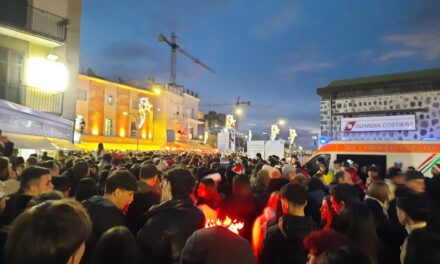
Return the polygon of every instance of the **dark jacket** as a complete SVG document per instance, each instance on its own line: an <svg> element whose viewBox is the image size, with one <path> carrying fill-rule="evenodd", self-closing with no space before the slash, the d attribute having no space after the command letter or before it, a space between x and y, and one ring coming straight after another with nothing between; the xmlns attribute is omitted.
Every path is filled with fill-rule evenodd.
<svg viewBox="0 0 440 264"><path fill-rule="evenodd" d="M305 213L307 216L311 216L314 221L319 224L321 220L321 216L320 209L322 205L322 202L326 195L326 194L323 190L319 189L308 193L307 202L307 204L305 208Z"/></svg>
<svg viewBox="0 0 440 264"><path fill-rule="evenodd" d="M432 263L440 263L440 235L429 232L427 228L422 228L413 231L408 237L405 257L404 264Z"/></svg>
<svg viewBox="0 0 440 264"><path fill-rule="evenodd" d="M181 264L251 264L256 263L249 241L235 234L223 227L216 227L200 229L192 234L188 239L182 252Z"/></svg>
<svg viewBox="0 0 440 264"><path fill-rule="evenodd" d="M187 197L177 198L152 207L145 215L146 222L138 234L137 238L137 242L142 255L143 263L156 264L179 263L182 250L188 237L190 237L194 231L204 227L205 218L203 212L196 207L193 200L188 196Z"/></svg>
<svg viewBox="0 0 440 264"><path fill-rule="evenodd" d="M80 263L90 263L92 258L92 254L96 244L99 239L104 232L113 227L122 225L126 225L126 221L124 213L117 208L112 202L105 198L101 196L94 196L89 199L82 202L83 205L87 210L90 216L92 223L92 233L89 239L86 243L86 249L83 257Z"/></svg>
<svg viewBox="0 0 440 264"><path fill-rule="evenodd" d="M9 196L6 202L6 206L0 218L0 227L6 226L11 224L15 219L16 217L22 213L25 209L27 204L33 197L28 195L20 194L16 193Z"/></svg>
<svg viewBox="0 0 440 264"><path fill-rule="evenodd" d="M276 263L279 264L287 263L292 264L299 263L303 264L307 262L307 257L308 253L303 245L304 238L312 231L316 229L316 225L310 217L304 217L288 215L284 215L279 221L277 225L270 227L263 242L261 251L259 255L259 263L264 264Z"/></svg>
<svg viewBox="0 0 440 264"><path fill-rule="evenodd" d="M138 232L142 227L145 221L144 216L147 211L154 205L160 204L160 195L155 192L151 191L149 192L143 192L135 193L134 196L133 201L130 205L127 212L127 225L130 230L135 237Z"/></svg>

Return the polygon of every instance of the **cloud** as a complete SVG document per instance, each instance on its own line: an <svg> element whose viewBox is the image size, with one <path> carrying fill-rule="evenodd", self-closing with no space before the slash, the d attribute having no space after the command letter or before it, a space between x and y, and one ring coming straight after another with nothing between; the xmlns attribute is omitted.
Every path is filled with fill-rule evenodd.
<svg viewBox="0 0 440 264"><path fill-rule="evenodd" d="M436 31L427 31L411 34L402 34L388 35L384 37L384 40L388 42L397 44L406 49L401 51L400 52L401 57L408 57L416 55L416 53L421 55L424 59L429 60L434 60L440 58L440 34ZM392 56L388 58L394 58L399 56ZM393 55L399 55L397 53Z"/></svg>
<svg viewBox="0 0 440 264"><path fill-rule="evenodd" d="M292 65L290 65L276 71L276 73L283 75L290 75L295 74L299 72L305 72L314 71L318 70L331 68L336 66L336 62L326 61L311 61L309 62L304 62Z"/></svg>
<svg viewBox="0 0 440 264"><path fill-rule="evenodd" d="M147 45L142 43L136 42L130 42L124 41L126 42L115 42L110 44L106 46L102 49L102 55L113 60L122 60L126 61L141 60L146 60L157 61L164 60L164 56L163 51L155 47Z"/></svg>
<svg viewBox="0 0 440 264"><path fill-rule="evenodd" d="M257 36L262 37L268 37L271 33L279 31L283 29L291 23L291 22L294 18L299 9L297 4L290 4L289 6L285 7L284 6L280 12L275 14L272 18L266 21L261 25L260 25L256 31Z"/></svg>
<svg viewBox="0 0 440 264"><path fill-rule="evenodd" d="M391 59L402 58L406 58L415 56L417 52L413 50L392 50L383 54L376 59L379 61L387 61Z"/></svg>

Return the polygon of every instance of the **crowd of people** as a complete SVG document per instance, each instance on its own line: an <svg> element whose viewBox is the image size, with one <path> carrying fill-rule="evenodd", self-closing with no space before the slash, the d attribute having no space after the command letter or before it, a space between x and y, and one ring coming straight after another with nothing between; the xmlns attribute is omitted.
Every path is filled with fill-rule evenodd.
<svg viewBox="0 0 440 264"><path fill-rule="evenodd" d="M237 155L226 156L185 152L135 152L106 151L101 144L97 152L81 153L33 154L25 160L12 150L0 157L0 258L7 264L41 263L100 264L182 263L186 264L215 263L239 264L254 263L293 263L332 264L351 263L368 264L385 263L389 264L440 263L440 222L439 217L440 163L432 168L432 177L426 177L411 167L404 171L395 167L389 168L384 176L379 167L374 164L365 169L347 161L337 161L328 165L324 159L317 159L316 170L304 169L295 155L287 159L272 156L265 160L259 153L255 159Z"/></svg>

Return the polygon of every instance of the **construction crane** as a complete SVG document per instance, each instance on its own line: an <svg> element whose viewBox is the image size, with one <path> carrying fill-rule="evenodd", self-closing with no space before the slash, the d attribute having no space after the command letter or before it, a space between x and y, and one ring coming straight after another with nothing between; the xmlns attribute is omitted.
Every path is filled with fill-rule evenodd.
<svg viewBox="0 0 440 264"><path fill-rule="evenodd" d="M241 105L245 105L250 106L251 104L251 102L249 101L240 101L240 95L237 99L236 103L225 103L207 104L202 104L199 106L216 107L231 106L235 105L237 107Z"/></svg>
<svg viewBox="0 0 440 264"><path fill-rule="evenodd" d="M173 31L171 34L171 41L170 41L162 34L161 33L158 37L158 41L167 43L171 48L170 74L170 84L174 86L176 86L176 70L177 56L176 51L178 51L206 69L215 74L215 70L210 67L199 59L190 54L181 48L176 42L176 35Z"/></svg>

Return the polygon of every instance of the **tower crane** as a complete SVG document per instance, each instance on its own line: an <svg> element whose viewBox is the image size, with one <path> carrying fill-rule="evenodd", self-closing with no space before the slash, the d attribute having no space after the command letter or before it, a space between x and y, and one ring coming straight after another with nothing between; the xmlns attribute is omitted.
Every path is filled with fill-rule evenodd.
<svg viewBox="0 0 440 264"><path fill-rule="evenodd" d="M179 52L203 67L209 71L215 74L215 70L213 69L196 57L195 57L180 47L176 42L176 35L173 31L171 34L171 41L170 41L162 34L161 33L158 37L158 41L167 43L171 48L170 74L170 84L174 86L176 86L176 75L177 51L180 51Z"/></svg>

